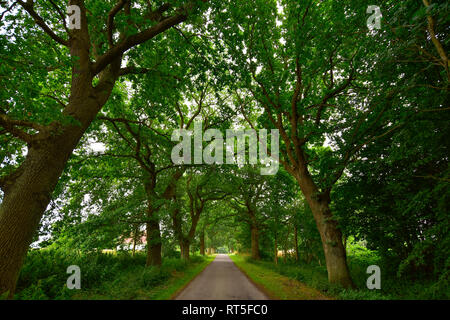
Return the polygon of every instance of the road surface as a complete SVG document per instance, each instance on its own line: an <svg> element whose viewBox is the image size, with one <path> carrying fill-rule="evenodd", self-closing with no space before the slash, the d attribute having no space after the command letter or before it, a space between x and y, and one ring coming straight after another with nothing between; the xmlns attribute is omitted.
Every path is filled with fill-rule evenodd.
<svg viewBox="0 0 450 320"><path fill-rule="evenodd" d="M213 262L208 265L175 299L178 300L266 300L269 298L252 283L247 278L237 267L229 257L225 254L218 254Z"/></svg>

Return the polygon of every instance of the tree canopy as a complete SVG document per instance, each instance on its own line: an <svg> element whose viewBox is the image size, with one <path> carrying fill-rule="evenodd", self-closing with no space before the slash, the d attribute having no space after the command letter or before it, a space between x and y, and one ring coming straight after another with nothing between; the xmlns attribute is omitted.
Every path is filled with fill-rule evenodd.
<svg viewBox="0 0 450 320"><path fill-rule="evenodd" d="M371 1L210 0L162 1L120 0L6 0L0 2L0 293L13 298L23 261L32 247L97 252L109 248L135 252L145 247L146 267L161 266L164 260L176 256L188 261L197 251L202 255L216 251L248 253L254 260L270 260L278 264L279 258L326 268L329 283L351 289L360 286L349 259L350 246L357 244L375 253L388 274L401 278L414 274L441 287L448 283L449 249L449 119L448 2L441 0L383 1L378 7L382 15L370 14ZM175 145L189 138L194 160L197 148L220 159L219 163L177 163L171 158ZM243 137L244 154L239 154L239 138L218 148L213 147L232 130L257 133L255 139ZM262 145L271 151L279 142L279 153L266 155L277 163L277 173L263 175ZM174 141L175 130L191 131L199 124L204 139L197 141L193 133ZM259 162L249 161L252 148L258 149ZM66 9L69 5L79 9L72 17ZM246 162L228 162L230 155ZM208 128L214 134L205 139ZM80 24L73 29L73 19Z"/></svg>

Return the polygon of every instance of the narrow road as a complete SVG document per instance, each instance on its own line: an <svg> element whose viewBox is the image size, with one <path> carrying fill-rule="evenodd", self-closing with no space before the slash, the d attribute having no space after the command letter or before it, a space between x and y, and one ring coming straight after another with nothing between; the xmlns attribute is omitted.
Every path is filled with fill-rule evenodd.
<svg viewBox="0 0 450 320"><path fill-rule="evenodd" d="M237 267L231 259L225 254L218 254L213 262L208 265L175 299L178 300L268 300L267 296L262 292L252 283L246 277Z"/></svg>

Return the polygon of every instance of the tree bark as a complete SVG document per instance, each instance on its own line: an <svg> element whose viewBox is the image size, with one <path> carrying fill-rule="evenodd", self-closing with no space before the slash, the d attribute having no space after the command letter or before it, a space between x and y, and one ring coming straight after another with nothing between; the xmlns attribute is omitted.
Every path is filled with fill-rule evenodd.
<svg viewBox="0 0 450 320"><path fill-rule="evenodd" d="M3 188L4 194L3 201L0 206L0 295L9 292L8 297L12 298L15 288L18 275L29 246L37 229L42 216L50 201L53 192L71 154L88 126L92 121L100 107L97 101L92 101L93 98L87 98L75 102L93 109L76 117L82 124L65 127L59 135L54 135L44 140L34 143L29 147L26 159ZM66 113L72 111L72 104L66 108ZM91 90L85 89L88 94Z"/></svg>
<svg viewBox="0 0 450 320"><path fill-rule="evenodd" d="M4 197L0 209L0 295L9 292L8 298L13 296L19 272L26 254L43 214L49 203L53 192L70 156L86 130L109 97L117 77L122 56L118 55L111 61L111 65L100 74L99 84L95 89L92 85L93 74L91 70L89 52L90 44L89 35L86 28L73 31L73 38L70 44L70 56L78 58L78 63L72 69L71 92L68 104L62 114L66 117L73 117L78 123L64 126L55 122L47 126L47 131L39 132L28 145L28 153L25 160L2 188L4 192ZM84 10L81 17L83 25L87 21Z"/></svg>
<svg viewBox="0 0 450 320"><path fill-rule="evenodd" d="M204 256L205 254L205 235L203 230L202 233L200 235L200 254Z"/></svg>
<svg viewBox="0 0 450 320"><path fill-rule="evenodd" d="M294 237L295 253L295 259L297 263L299 261L299 257L298 242L298 229L297 224L294 223Z"/></svg>
<svg viewBox="0 0 450 320"><path fill-rule="evenodd" d="M277 236L275 233L274 246L274 260L275 264L278 264L278 249Z"/></svg>
<svg viewBox="0 0 450 320"><path fill-rule="evenodd" d="M162 262L162 256L161 254L162 248L159 221L155 219L146 223L147 235L147 253L146 266L161 266Z"/></svg>
<svg viewBox="0 0 450 320"><path fill-rule="evenodd" d="M337 222L333 217L330 208L330 204L331 200L329 191L324 193L320 193L313 181L306 168L297 173L296 178L313 214L317 227L321 237L326 263L329 283L338 284L346 288L350 287L354 287L348 268L346 261L346 256L342 241L342 234L338 227Z"/></svg>
<svg viewBox="0 0 450 320"><path fill-rule="evenodd" d="M136 239L133 239L132 255L133 258L135 256L136 246Z"/></svg>
<svg viewBox="0 0 450 320"><path fill-rule="evenodd" d="M90 50L92 46L89 34L85 6L83 1L74 0L69 3L77 5L81 8L81 28L71 30L69 40L64 41L54 34L43 28L58 43L69 46L70 55L76 63L72 68L71 91L68 105L64 108L63 115L73 117L80 124L63 126L54 132L40 132L35 137L39 138L28 145L28 153L25 160L3 188L4 194L3 201L0 206L0 296L7 292L9 298L13 297L17 278L25 256L44 212L50 202L51 196L71 154L86 130L108 99L116 81L119 75L123 53L129 49L154 37L186 19L188 15L184 12L162 20L156 25L144 31L129 37L103 55L93 64L90 58ZM26 1L24 8L32 15L32 4ZM96 87L91 86L94 76L99 76L99 81ZM194 6L190 2L184 9L190 11Z"/></svg>
<svg viewBox="0 0 450 320"><path fill-rule="evenodd" d="M139 231L139 227L137 226L136 226L133 231L133 241L132 254L133 258L135 256L136 248L136 244L138 240L140 235Z"/></svg>
<svg viewBox="0 0 450 320"><path fill-rule="evenodd" d="M345 256L345 259L347 259L347 238L344 234L343 237L343 244Z"/></svg>
<svg viewBox="0 0 450 320"><path fill-rule="evenodd" d="M283 245L284 251L283 249L284 253L284 263L287 263L288 251L288 242L289 230L285 233L284 242L284 247Z"/></svg>
<svg viewBox="0 0 450 320"><path fill-rule="evenodd" d="M188 239L184 239L180 242L181 252L181 258L186 261L188 261L190 258L190 243Z"/></svg>
<svg viewBox="0 0 450 320"><path fill-rule="evenodd" d="M156 184L156 174L151 174L144 183L144 187L146 192L147 198L147 213L146 217L147 243L147 253L146 266L161 266L162 262L162 257L161 253L162 249L162 245L160 229L160 223L159 218L155 209L153 203L156 198L155 190Z"/></svg>
<svg viewBox="0 0 450 320"><path fill-rule="evenodd" d="M8 297L11 298L14 292L19 271L27 252L28 248L37 229L41 218L50 200L52 192L61 174L68 157L69 156L49 146L44 149L36 150L32 148L29 153L24 163L20 168L21 173L17 180L5 191L4 198L0 208L0 294L10 291Z"/></svg>
<svg viewBox="0 0 450 320"><path fill-rule="evenodd" d="M252 224L251 229L251 255L252 259L259 260L260 260L259 243L259 231L256 225L254 224Z"/></svg>

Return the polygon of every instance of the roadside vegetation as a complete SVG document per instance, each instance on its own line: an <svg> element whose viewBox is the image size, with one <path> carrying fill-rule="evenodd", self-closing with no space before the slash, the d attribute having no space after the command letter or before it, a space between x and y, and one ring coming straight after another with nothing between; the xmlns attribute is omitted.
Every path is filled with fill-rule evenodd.
<svg viewBox="0 0 450 320"><path fill-rule="evenodd" d="M133 258L130 252L102 253L98 252L84 253L74 251L63 251L55 249L32 250L28 255L19 277L15 298L21 300L38 300L89 299L101 300L105 299L140 300L165 300L170 299L199 273L213 260L215 256L204 256L196 255L192 256L189 262L175 258L166 258L160 267L145 267L146 255L138 251ZM81 290L69 290L66 285L67 275L66 270L68 265L78 265L81 269Z"/></svg>
<svg viewBox="0 0 450 320"><path fill-rule="evenodd" d="M375 252L355 243L348 243L347 250L347 259L351 275L356 287L352 289L345 289L339 286L329 285L326 268L315 263L308 264L303 261L298 262L291 256L285 259L281 256L276 265L272 260L253 260L249 254L231 254L231 258L235 263L253 282L262 287L265 292L274 299L291 300L304 299L308 300L313 299L373 300L405 300L450 299L449 282L444 278L437 282L415 275L411 277L401 277L389 272L382 273L381 280L381 290L369 290L366 285L367 275L366 270L368 265L379 265L382 270L389 270L383 264L379 255Z"/></svg>

